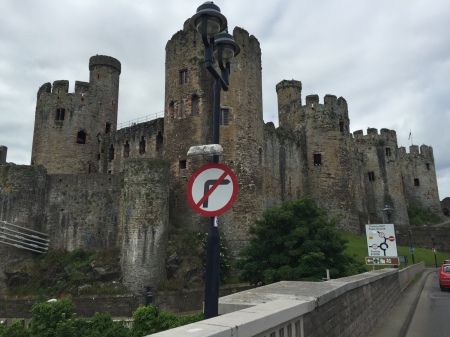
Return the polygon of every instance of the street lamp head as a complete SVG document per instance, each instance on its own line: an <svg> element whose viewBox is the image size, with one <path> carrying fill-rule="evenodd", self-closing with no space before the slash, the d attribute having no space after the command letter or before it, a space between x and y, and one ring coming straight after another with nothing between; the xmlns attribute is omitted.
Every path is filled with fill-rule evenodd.
<svg viewBox="0 0 450 337"><path fill-rule="evenodd" d="M223 151L222 145L218 144L207 144L209 145L191 146L187 154L188 157L200 155L204 155L215 156L222 155Z"/></svg>
<svg viewBox="0 0 450 337"><path fill-rule="evenodd" d="M219 62L223 64L230 62L233 57L238 55L240 51L240 47L234 40L233 36L227 32L222 32L217 34L215 38L214 52L214 56Z"/></svg>
<svg viewBox="0 0 450 337"><path fill-rule="evenodd" d="M197 30L200 35L206 34L208 40L213 37L220 32L226 29L227 25L227 20L225 16L220 12L220 8L212 2L208 1L199 6L196 14L191 17L190 22L190 26ZM206 27L203 27L203 24L206 24Z"/></svg>

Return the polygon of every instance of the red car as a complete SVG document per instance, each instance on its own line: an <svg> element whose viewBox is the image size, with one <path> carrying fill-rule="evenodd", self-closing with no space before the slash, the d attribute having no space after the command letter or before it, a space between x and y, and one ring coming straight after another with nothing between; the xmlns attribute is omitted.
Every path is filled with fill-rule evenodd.
<svg viewBox="0 0 450 337"><path fill-rule="evenodd" d="M439 282L441 290L444 291L446 287L449 287L450 289L450 264L442 264L439 273Z"/></svg>

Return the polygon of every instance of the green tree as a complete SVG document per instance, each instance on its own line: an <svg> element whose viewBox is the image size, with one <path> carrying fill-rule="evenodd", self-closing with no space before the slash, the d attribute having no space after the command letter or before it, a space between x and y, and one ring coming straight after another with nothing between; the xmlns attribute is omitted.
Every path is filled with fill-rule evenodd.
<svg viewBox="0 0 450 337"><path fill-rule="evenodd" d="M58 324L60 324L72 318L74 311L74 307L72 301L69 299L58 299L57 301L51 302L43 302L34 304L31 311L32 315L32 319L29 327L30 335L34 337L54 337L57 329Z"/></svg>
<svg viewBox="0 0 450 337"><path fill-rule="evenodd" d="M202 320L204 315L198 314L178 316L173 313L160 310L153 305L141 306L133 313L133 324L129 334L130 337L140 337L170 329Z"/></svg>
<svg viewBox="0 0 450 337"><path fill-rule="evenodd" d="M0 337L30 337L29 331L24 327L24 323L23 319L13 319L13 321L11 325L7 327L0 325Z"/></svg>
<svg viewBox="0 0 450 337"><path fill-rule="evenodd" d="M253 237L248 246L240 253L240 258L237 262L237 268L242 270L241 279L256 285L268 284L284 280L300 280L317 281L326 276L326 269L330 269L331 278L338 278L364 272L364 266L353 258L344 253L346 241L336 228L337 218L327 219L323 210L318 207L310 197L306 196L298 200L286 201L282 203L281 207L274 207L264 212L262 219L256 221L250 229L250 233Z"/></svg>

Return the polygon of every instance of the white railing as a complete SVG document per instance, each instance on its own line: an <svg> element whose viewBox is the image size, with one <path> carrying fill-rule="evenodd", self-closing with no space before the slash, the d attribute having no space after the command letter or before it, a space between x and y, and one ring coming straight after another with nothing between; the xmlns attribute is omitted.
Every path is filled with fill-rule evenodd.
<svg viewBox="0 0 450 337"><path fill-rule="evenodd" d="M164 111L160 111L153 114L137 118L137 119L132 120L120 123L117 128L118 129L119 129L136 125L137 124L153 120L159 118L164 117Z"/></svg>
<svg viewBox="0 0 450 337"><path fill-rule="evenodd" d="M49 241L47 234L36 231L9 223L5 221L0 220L0 243L16 247L16 248L23 249L40 253L44 253L48 251Z"/></svg>

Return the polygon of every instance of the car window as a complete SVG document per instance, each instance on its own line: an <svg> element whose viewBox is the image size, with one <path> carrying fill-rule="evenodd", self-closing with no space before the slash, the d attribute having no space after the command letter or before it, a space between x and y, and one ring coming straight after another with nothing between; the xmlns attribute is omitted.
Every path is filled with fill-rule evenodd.
<svg viewBox="0 0 450 337"><path fill-rule="evenodd" d="M450 265L448 266L444 266L443 271L446 272L450 272Z"/></svg>

